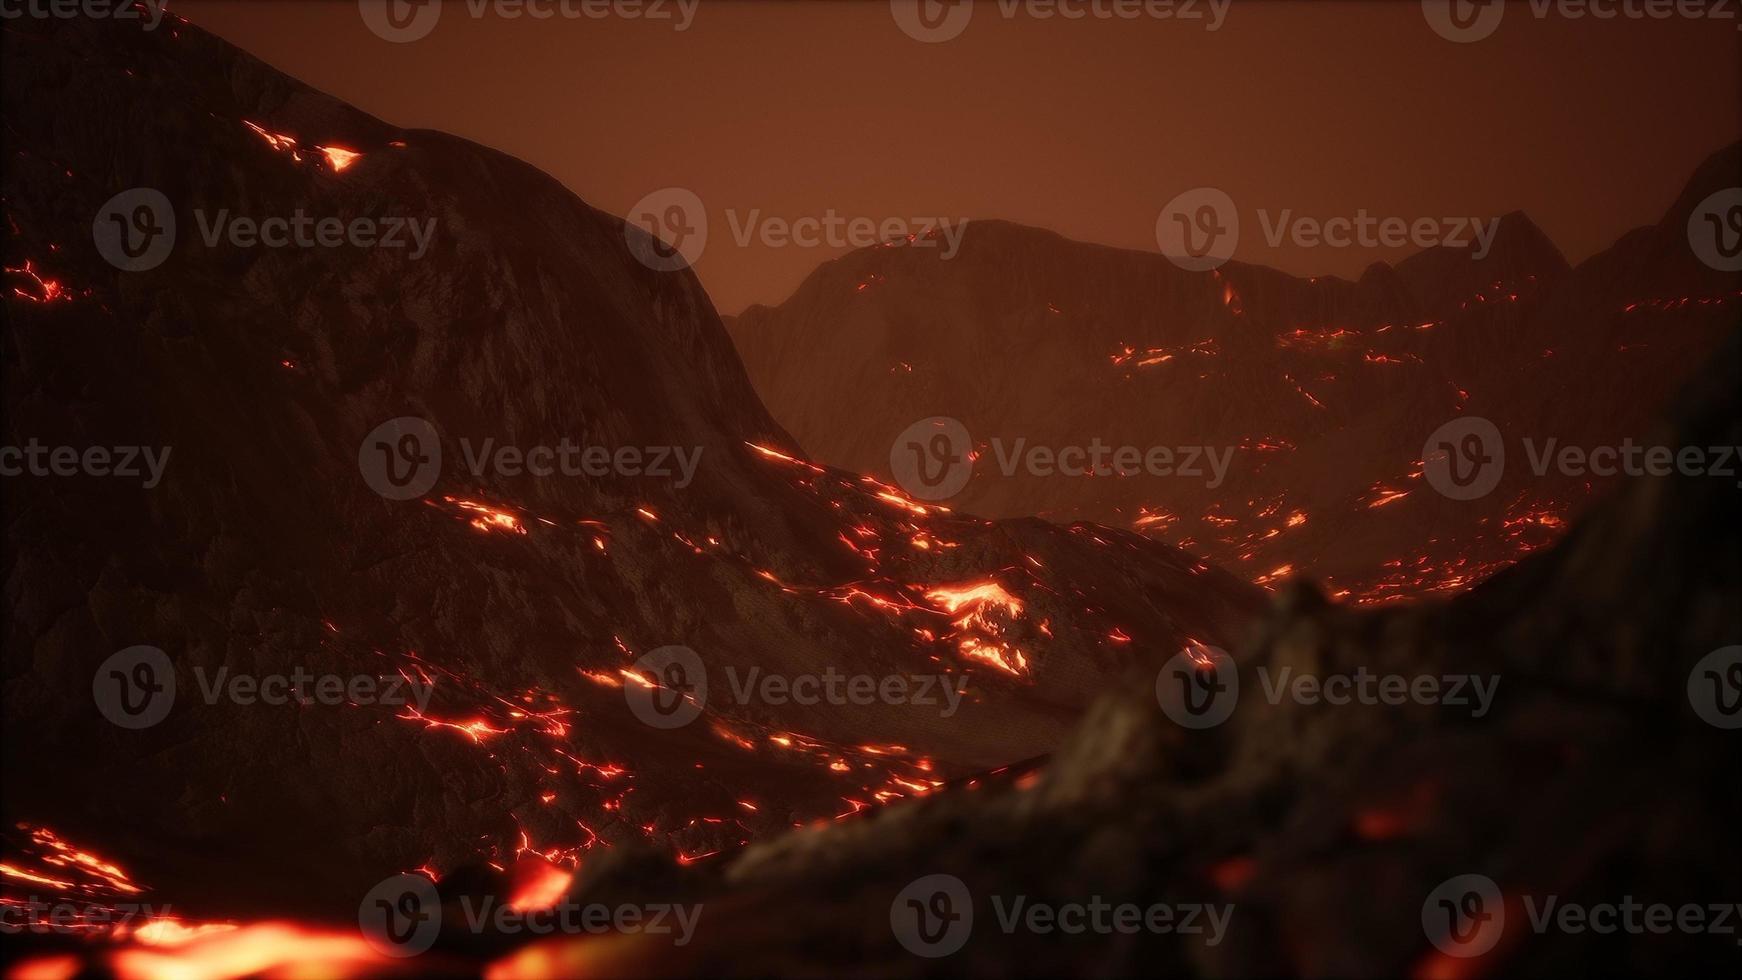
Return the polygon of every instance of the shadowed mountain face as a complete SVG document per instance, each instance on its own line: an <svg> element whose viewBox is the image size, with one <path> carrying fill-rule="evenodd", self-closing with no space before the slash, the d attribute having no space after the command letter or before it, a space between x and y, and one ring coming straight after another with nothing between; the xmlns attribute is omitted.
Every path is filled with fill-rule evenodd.
<svg viewBox="0 0 1742 980"><path fill-rule="evenodd" d="M24 448L148 447L162 472L146 477L39 474L7 477L4 816L129 858L128 870L193 915L310 910L350 915L368 886L392 872L536 859L571 867L592 850L647 845L692 861L777 831L935 790L948 779L1049 753L1091 700L1137 664L1157 664L1191 641L1227 646L1258 603L1257 590L1178 551L1121 531L1027 521L990 522L915 503L871 480L810 464L760 404L708 299L688 272L656 272L634 258L644 241L531 167L446 134L398 130L309 89L183 22L147 35L120 23L8 21L5 78L8 317L4 344L6 444ZM273 248L234 223L306 220L424 229L395 248L348 237ZM804 702L753 685L833 675L911 683L906 695L852 690ZM230 686L304 675L394 684L302 699ZM613 463L533 476L538 452L568 445L605 450ZM166 678L109 658L136 645L162 650L176 689L160 701ZM160 721L134 730L111 723L117 701L169 705ZM698 718L677 728L648 725L633 707L652 702L674 711L702 703ZM652 669L640 657L672 645L695 653L686 675ZM141 252L128 272L98 254L104 234ZM149 261L173 219L173 249Z"/></svg>
<svg viewBox="0 0 1742 980"><path fill-rule="evenodd" d="M1742 558L1734 480L1685 476L1627 481L1555 545L1453 600L1368 612L1330 604L1312 587L1289 586L1250 644L1234 654L1239 683L1221 725L1184 728L1143 689L1109 695L1034 778L975 792L951 790L850 825L801 832L752 848L732 862L653 886L646 876L606 867L577 884L586 900L682 896L721 911L703 942L677 951L656 942L608 946L556 940L510 956L500 976L533 976L537 971L678 974L721 963L736 976L929 976L1042 976L1071 974L1092 951L1098 975L1445 977L1730 973L1740 957L1733 934L1697 930L1565 928L1565 906L1692 906L1733 919L1739 867L1736 733L1698 702L1714 661L1742 637ZM1266 694L1282 673L1349 676L1357 672L1482 678L1494 695L1486 704L1334 705ZM1742 440L1742 349L1733 338L1676 399L1670 421L1643 434L1660 445L1733 445ZM1095 935L1033 929L1021 906L1057 909L1092 898L1103 908L1217 908L1224 928L1139 929ZM933 935L949 959L922 960L874 925L907 913L902 896L932 896L940 874L955 877L954 926ZM1491 883L1496 900L1468 943L1436 949L1429 916L1466 874ZM837 941L792 944L792 931Z"/></svg>
<svg viewBox="0 0 1742 980"><path fill-rule="evenodd" d="M970 223L954 258L929 241L891 243L824 264L784 305L752 308L728 323L759 393L800 444L821 460L900 482L917 494L954 471L967 481L947 503L977 513L1095 520L1175 543L1264 586L1303 573L1327 582L1333 595L1361 603L1458 590L1553 539L1608 479L1533 466L1546 447L1613 445L1641 434L1675 384L1711 354L1742 306L1734 278L1703 264L1689 248L1688 218L1709 193L1734 184L1742 152L1731 146L1703 166L1657 226L1637 230L1575 270L1522 213L1501 218L1489 247L1431 249L1393 267L1375 265L1359 281L1305 280L1233 262L1213 272L1188 272L1161 256L1070 242L1050 233L994 221ZM1477 500L1450 499L1423 478L1430 436L1459 418L1493 421L1508 454L1497 483ZM1062 474L1063 449L1105 447L1100 474ZM939 430L913 426L937 415L960 421L955 446L932 441ZM1112 453L1120 446L1141 454L1121 464ZM1150 471L1151 450L1172 451ZM944 460L973 455L952 472Z"/></svg>
<svg viewBox="0 0 1742 980"><path fill-rule="evenodd" d="M1721 448L1742 444L1738 284L1688 254L1687 214L1737 173L1737 149L1715 156L1663 219L1574 270L1522 216L1509 216L1483 259L1437 250L1348 284L1229 264L1214 275L995 222L972 225L957 259L900 243L831 262L780 310L752 310L735 323L751 372L692 274L649 267L655 244L524 164L446 134L396 129L297 83L188 24L16 20L5 29L5 406L6 492L0 908L11 926L45 897L97 909L148 900L174 909L133 934L85 921L6 947L44 955L18 976L233 977L294 967L310 975L955 975L1452 976L1698 970L1735 956L1734 935L1574 934L1531 927L1528 902L1734 903L1738 897L1736 675L1742 559L1735 478L1537 476L1524 440ZM998 439L1233 450L1225 480L998 477ZM701 904L704 915L683 945L642 929L557 937L467 922L481 896L520 910ZM979 453L968 489L942 507L892 487L896 432L933 414L960 418ZM1216 934L1153 928L1083 937L1003 926L1017 897L1032 904L1216 909ZM1461 502L1430 488L1429 432L1478 415L1498 425L1509 458L1489 492ZM366 919L378 882L403 871L434 896L427 950L386 950ZM1471 934L1493 948L1458 957L1424 919L1441 887L1478 874L1498 892ZM1342 705L1277 685L1362 676L1457 685L1458 695ZM1458 596L1363 610L1355 602L1462 589ZM1331 576L1330 589L1282 581L1287 568Z"/></svg>

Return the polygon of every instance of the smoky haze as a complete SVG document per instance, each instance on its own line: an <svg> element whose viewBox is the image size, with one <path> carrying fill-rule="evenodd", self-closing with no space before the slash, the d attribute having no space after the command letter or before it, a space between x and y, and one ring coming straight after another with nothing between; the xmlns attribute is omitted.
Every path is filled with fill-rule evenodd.
<svg viewBox="0 0 1742 980"><path fill-rule="evenodd" d="M1418 3L1235 2L1213 32L1205 20L1045 19L982 2L958 38L922 44L902 31L886 2L724 2L713 0L673 19L502 16L494 7L451 1L427 38L390 44L368 30L354 2L280 3L186 0L173 9L289 73L402 127L447 130L534 163L598 208L623 215L653 190L678 186L703 200L712 227L697 271L722 313L783 300L813 268L851 246L736 241L751 220L1003 218L1110 245L1154 250L1157 212L1179 192L1210 184L1229 193L1247 221L1236 257L1303 275L1357 276L1372 261L1395 261L1415 249L1371 244L1329 249L1267 239L1257 213L1311 217L1485 218L1524 209L1576 263L1632 227L1656 221L1695 165L1739 133L1737 21L1565 19L1514 3L1496 33L1476 43L1452 43L1431 30Z"/></svg>

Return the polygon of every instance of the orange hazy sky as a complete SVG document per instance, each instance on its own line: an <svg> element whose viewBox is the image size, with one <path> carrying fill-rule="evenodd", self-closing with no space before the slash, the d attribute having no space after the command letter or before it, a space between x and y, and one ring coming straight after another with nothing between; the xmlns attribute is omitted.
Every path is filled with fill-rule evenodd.
<svg viewBox="0 0 1742 980"><path fill-rule="evenodd" d="M1355 3L1236 0L1213 32L1204 20L1099 18L1114 1L1065 3L1092 16L1070 20L1038 16L1049 4L982 1L953 40L923 44L903 32L888 0L705 0L688 20L624 16L505 17L514 3L450 0L425 38L391 44L368 29L356 0L173 0L170 8L294 76L401 127L443 129L516 155L551 173L592 205L623 215L651 191L674 186L693 190L707 209L711 235L696 268L722 313L785 299L809 271L847 248L734 240L748 217L1006 218L1085 240L1155 250L1157 213L1175 194L1207 184L1228 192L1247 220L1236 257L1302 274L1354 274L1414 249L1271 246L1258 229L1257 209L1311 216L1488 217L1526 209L1575 262L1662 214L1696 164L1742 134L1742 38L1737 20L1576 20L1513 3L1491 37L1456 44L1435 33L1416 0Z"/></svg>

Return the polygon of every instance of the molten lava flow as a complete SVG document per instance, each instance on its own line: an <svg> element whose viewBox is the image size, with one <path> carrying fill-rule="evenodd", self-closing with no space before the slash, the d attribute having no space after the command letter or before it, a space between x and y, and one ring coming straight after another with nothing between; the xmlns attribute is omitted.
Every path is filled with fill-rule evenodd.
<svg viewBox="0 0 1742 980"><path fill-rule="evenodd" d="M824 474L828 471L823 467L807 461L801 460L766 446L745 442L747 447L767 458L806 469L815 474Z"/></svg>
<svg viewBox="0 0 1742 980"><path fill-rule="evenodd" d="M1147 528L1164 529L1178 520L1178 515L1160 508L1152 509L1145 506L1139 508L1139 515L1133 522L1133 527L1139 529Z"/></svg>
<svg viewBox="0 0 1742 980"><path fill-rule="evenodd" d="M194 923L190 924L174 918L156 918L131 931L130 937L133 941L147 946L170 947L180 946L210 935L232 931L240 927L237 923L221 922Z"/></svg>
<svg viewBox="0 0 1742 980"><path fill-rule="evenodd" d="M274 150L290 153L294 159L300 161L301 157L297 152L297 140L292 136L270 132L263 127L251 121L244 120L243 124L265 140Z"/></svg>
<svg viewBox="0 0 1742 980"><path fill-rule="evenodd" d="M1737 290L1730 293L1700 297L1687 296L1672 298L1655 298L1629 303L1621 309L1623 313L1632 314L1644 311L1657 312L1673 312L1693 307L1719 307L1742 299L1742 290Z"/></svg>
<svg viewBox="0 0 1742 980"><path fill-rule="evenodd" d="M473 516L469 520L470 525L483 532L500 531L523 535L527 533L519 518L510 512L473 501L444 496L444 501Z"/></svg>
<svg viewBox="0 0 1742 980"><path fill-rule="evenodd" d="M1365 505L1370 509L1377 509L1398 501L1409 496L1410 491L1404 490L1398 490L1382 487L1375 487L1376 496Z"/></svg>
<svg viewBox="0 0 1742 980"><path fill-rule="evenodd" d="M552 909L567 892L573 880L574 873L556 866L541 856L534 856L518 861L512 871L512 891L507 904L510 909L520 912Z"/></svg>
<svg viewBox="0 0 1742 980"><path fill-rule="evenodd" d="M0 863L0 914L7 926L34 931L121 938L131 934L145 941L166 939L174 927L151 905L140 906L140 898L146 891L118 863L73 844L46 827L22 823L5 833L7 855ZM58 904L46 905L42 899L51 898Z"/></svg>
<svg viewBox="0 0 1742 980"><path fill-rule="evenodd" d="M1292 574L1294 570L1292 564L1284 564L1273 569L1269 572L1254 579L1254 584L1261 586L1267 586L1275 582L1280 581Z"/></svg>
<svg viewBox="0 0 1742 980"><path fill-rule="evenodd" d="M133 895L143 891L119 866L86 850L73 846L45 827L31 827L22 824L20 829L28 831L31 840L41 851L37 858L43 863L70 873L72 877L83 879L81 885L103 891ZM30 873L8 865L6 872L8 876L21 877ZM73 885L63 883L69 890Z"/></svg>
<svg viewBox="0 0 1742 980"><path fill-rule="evenodd" d="M15 963L5 974L6 980L75 980L85 969L84 962L75 954L59 954L34 958Z"/></svg>
<svg viewBox="0 0 1742 980"><path fill-rule="evenodd" d="M116 951L109 960L119 980L222 980L292 972L296 975L335 978L364 975L387 966L393 961L374 950L358 930L322 930L289 923L266 922L196 938L167 952L135 947Z"/></svg>
<svg viewBox="0 0 1742 980"><path fill-rule="evenodd" d="M1285 349L1308 350L1323 350L1336 348L1342 346L1344 342L1360 336L1358 332L1344 327L1328 328L1313 330L1302 327L1277 337L1276 342L1277 346Z"/></svg>
<svg viewBox="0 0 1742 980"><path fill-rule="evenodd" d="M1222 306L1233 316L1238 317L1243 315L1244 311L1240 296L1230 280L1224 277L1220 269L1212 270L1212 277L1221 284L1220 294Z"/></svg>
<svg viewBox="0 0 1742 980"><path fill-rule="evenodd" d="M946 612L955 617L953 637L962 656L984 662L1014 676L1027 676L1029 668L1027 656L1008 638L1013 621L1021 618L1024 610L1023 603L997 583L989 581L961 586L936 588L926 593L926 598L940 605Z"/></svg>
<svg viewBox="0 0 1742 980"><path fill-rule="evenodd" d="M1215 338L1209 338L1195 343L1174 347L1151 347L1140 350L1124 344L1110 356L1111 363L1116 366L1130 364L1137 368L1145 368L1167 363L1182 355L1215 356L1220 352Z"/></svg>
<svg viewBox="0 0 1742 980"><path fill-rule="evenodd" d="M1290 375L1285 373L1283 376L1284 380L1312 406L1321 410L1325 408L1323 403L1304 388Z"/></svg>
<svg viewBox="0 0 1742 980"><path fill-rule="evenodd" d="M351 150L330 146L316 147L326 158L334 172L341 172L347 169L360 159L362 154Z"/></svg>
<svg viewBox="0 0 1742 980"><path fill-rule="evenodd" d="M243 120L243 125L261 137L273 150L288 154L294 162L300 163L304 161L306 152L318 155L334 173L343 172L357 163L364 156L361 152L337 146L316 146L305 149L294 136L271 131L253 121Z"/></svg>
<svg viewBox="0 0 1742 980"><path fill-rule="evenodd" d="M17 297L32 302L45 304L57 302L68 302L73 299L73 295L62 282L46 277L38 272L31 260L26 260L21 267L4 267L6 273L22 277L26 282L21 286L12 286L12 294Z"/></svg>

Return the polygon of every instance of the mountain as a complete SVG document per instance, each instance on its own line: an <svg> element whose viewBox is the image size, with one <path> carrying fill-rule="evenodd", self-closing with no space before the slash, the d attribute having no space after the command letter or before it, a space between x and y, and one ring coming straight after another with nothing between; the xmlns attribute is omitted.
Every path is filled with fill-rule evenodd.
<svg viewBox="0 0 1742 980"><path fill-rule="evenodd" d="M752 848L731 862L663 883L634 868L604 869L577 884L577 901L684 897L721 913L700 941L681 948L646 940L609 945L557 938L504 954L492 975L515 977L586 970L610 974L679 975L719 962L739 976L1053 976L1076 972L1087 956L1107 975L1416 977L1715 974L1739 961L1734 935L1714 928L1640 928L1645 906L1729 917L1742 863L1735 834L1737 734L1694 705L1716 655L1736 663L1742 566L1735 480L1686 475L1620 484L1560 541L1456 598L1364 612L1333 604L1309 585L1289 586L1251 642L1233 654L1240 682L1226 722L1203 729L1183 727L1159 708L1146 677L1100 702L1066 745L1030 777L905 803L863 823L798 833ZM1655 445L1698 446L1742 444L1742 347L1732 338L1692 379L1646 436ZM1492 696L1485 711L1468 704L1335 704L1261 695L1283 670L1322 677L1355 675L1486 679ZM908 912L901 897L944 874L956 880L955 922L932 947L947 957L923 960L882 925ZM1444 951L1423 927L1468 875L1486 879L1470 943ZM1198 928L1067 931L1063 909L1093 897L1106 924L1119 908L1172 911L1181 927L1194 906ZM1583 928L1585 914L1618 916L1632 902L1634 928ZM1225 914L1220 934L1207 927L1209 906ZM1060 918L1023 918L1034 907ZM794 933L836 941L791 942Z"/></svg>
<svg viewBox="0 0 1742 980"><path fill-rule="evenodd" d="M637 260L651 242L530 166L449 134L396 128L303 85L174 16L154 33L125 22L22 18L5 31L6 237L5 442L41 465L7 478L4 817L33 841L83 841L193 917L345 913L384 875L418 868L435 877L528 861L568 869L605 850L646 846L695 862L798 825L857 812L1052 751L1090 703L1136 665L1161 662L1190 642L1230 645L1263 601L1260 592L1182 552L1122 531L1033 520L989 521L915 502L871 479L811 463L758 399L709 300L690 271L660 272ZM768 675L815 680L831 673L936 686L932 694L836 695L815 704L736 687ZM260 699L251 685L300 675L338 679L341 696ZM536 476L528 465L567 444L605 451L613 463ZM692 652L712 697L672 672L642 658L675 645ZM636 698L682 707L681 693L701 716L678 728L643 723ZM110 722L121 707L168 705L163 719L136 729ZM59 880L53 861L7 889ZM937 692L945 682L966 698L946 712Z"/></svg>
<svg viewBox="0 0 1742 980"><path fill-rule="evenodd" d="M1220 666L1239 681L1215 696L1219 724L1185 724L1156 700L1157 673L1137 670L1099 700L1052 755L845 820L774 836L716 860L689 864L633 846L598 853L542 902L553 908L687 908L696 914L694 934L530 935L523 929L466 929L467 909L504 886L500 879L445 877L422 908L441 924L423 955L401 960L370 951L351 923L246 923L158 948L142 939L110 948L86 942L23 965L47 971L138 964L142 975L230 975L291 966L353 976L480 975L503 979L577 976L1052 976L1077 974L1089 958L1104 975L1261 976L1425 977L1729 974L1738 958L1731 921L1739 881L1736 684L1721 695L1715 681L1742 663L1742 546L1734 480L1688 474L1622 483L1560 540L1454 598L1365 611L1334 603L1303 582L1285 587L1261 624ZM1742 445L1742 347L1734 340L1705 366L1646 437L1656 446ZM1398 702L1350 702L1266 693L1292 676L1352 680L1362 676L1433 681L1441 695ZM1448 906L1464 918L1465 937L1441 921ZM1604 918L1633 927L1595 929Z"/></svg>
<svg viewBox="0 0 1742 980"><path fill-rule="evenodd" d="M1742 152L1732 145L1703 166L1658 225L1631 232L1606 251L1572 269L1545 234L1519 212L1500 218L1490 247L1432 248L1392 267L1376 264L1357 281L1302 278L1233 261L1212 272L1186 272L1162 256L1069 241L1053 233L997 221L970 221L955 256L897 241L825 262L779 307L753 307L727 323L760 394L799 444L823 461L899 481L894 456L910 451L909 427L936 416L957 420L973 466L949 505L994 516L1029 514L1127 527L1186 548L1268 588L1297 574L1328 582L1334 595L1362 604L1457 591L1554 539L1606 480L1530 471L1526 444L1614 445L1641 434L1674 387L1732 331L1741 296L1735 278L1703 264L1689 248L1688 217L1708 194L1733 184ZM1512 455L1497 486L1479 500L1448 500L1423 481L1424 448L1441 425L1475 417L1492 422ZM1077 476L1024 466L1016 450L1096 445L1138 450L1196 448L1227 459L1227 474L1187 474L1177 451L1173 470Z"/></svg>

